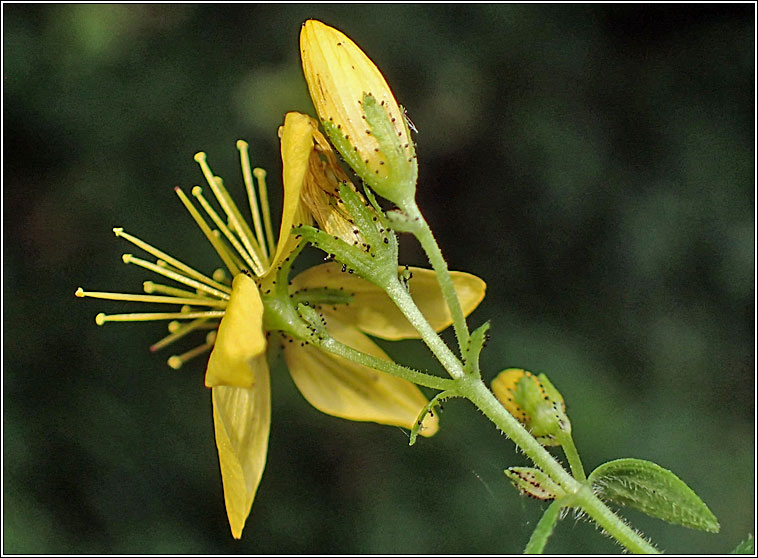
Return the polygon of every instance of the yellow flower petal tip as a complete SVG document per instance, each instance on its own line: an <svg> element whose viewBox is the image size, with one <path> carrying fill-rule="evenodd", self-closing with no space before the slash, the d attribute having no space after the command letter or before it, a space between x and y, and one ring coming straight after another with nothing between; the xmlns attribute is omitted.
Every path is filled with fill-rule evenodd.
<svg viewBox="0 0 758 558"><path fill-rule="evenodd" d="M265 467L270 425L270 385L268 369L261 366L255 373L255 388L251 389L223 386L213 388L212 393L214 427L224 492L225 505L231 531L234 538L239 539L249 514Z"/></svg>
<svg viewBox="0 0 758 558"><path fill-rule="evenodd" d="M263 328L263 305L255 280L242 273L234 277L231 296L224 316L220 323L214 347L209 360L204 383L208 388L223 385L250 388L254 382L253 373L256 359L266 351L266 340Z"/></svg>
<svg viewBox="0 0 758 558"><path fill-rule="evenodd" d="M336 29L316 20L308 20L303 25L300 36L300 45L303 71L317 113L332 142L347 162L363 180L380 195L399 205L414 198L417 173L417 164L415 151L405 116L379 69L351 39Z"/></svg>

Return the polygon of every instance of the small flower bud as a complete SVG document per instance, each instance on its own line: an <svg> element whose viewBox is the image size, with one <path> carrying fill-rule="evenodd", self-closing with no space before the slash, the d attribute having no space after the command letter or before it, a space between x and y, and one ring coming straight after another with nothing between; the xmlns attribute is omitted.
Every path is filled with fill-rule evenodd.
<svg viewBox="0 0 758 558"><path fill-rule="evenodd" d="M363 181L380 195L401 206L414 199L417 174L417 164L415 152L405 117L380 71L352 40L339 31L316 20L307 20L301 29L300 44L303 70L314 105L325 130L338 151Z"/></svg>
<svg viewBox="0 0 758 558"><path fill-rule="evenodd" d="M546 446L561 445L563 440L571 433L571 425L566 413L565 404L562 396L543 373L538 376L521 369L507 369L500 373L492 382L492 389L495 395L508 411L523 424L540 443Z"/></svg>
<svg viewBox="0 0 758 558"><path fill-rule="evenodd" d="M529 467L512 467L504 471L505 475L509 478L515 487L523 494L532 498L543 500L551 500L565 496L565 491L553 481L545 473L538 469Z"/></svg>

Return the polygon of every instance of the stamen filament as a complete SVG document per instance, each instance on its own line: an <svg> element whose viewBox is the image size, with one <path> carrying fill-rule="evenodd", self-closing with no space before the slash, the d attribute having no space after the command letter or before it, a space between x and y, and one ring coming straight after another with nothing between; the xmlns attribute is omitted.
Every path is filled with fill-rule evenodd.
<svg viewBox="0 0 758 558"><path fill-rule="evenodd" d="M222 308L226 308L227 301L205 298L183 298L168 296L133 294L105 292L94 292L84 291L80 286L74 294L78 297L83 297L113 300L154 303L179 304L190 304L198 306L208 306Z"/></svg>
<svg viewBox="0 0 758 558"><path fill-rule="evenodd" d="M257 168L252 171L258 183L258 188L267 241L269 253L273 255L275 252L274 237L267 194L267 188L265 180L266 172L263 168Z"/></svg>
<svg viewBox="0 0 758 558"><path fill-rule="evenodd" d="M203 325L208 323L207 318L200 318L188 323L172 322L170 324L176 324L179 326L168 335L150 346L150 351L155 352L174 342L195 330L202 328ZM215 322L213 325L214 328L219 325Z"/></svg>
<svg viewBox="0 0 758 558"><path fill-rule="evenodd" d="M211 218L219 229L229 241L238 253L242 257L249 267L258 276L263 275L263 268L258 263L254 262L251 256L241 244L216 212L202 194L202 189L197 186L192 188L192 195L198 200L205 211Z"/></svg>
<svg viewBox="0 0 758 558"><path fill-rule="evenodd" d="M249 156L248 143L242 140L237 140L237 147L240 152L240 157L243 177L249 202L254 226L258 243L267 261L269 260L270 254L268 251L263 231L257 199L253 186L253 180Z"/></svg>
<svg viewBox="0 0 758 558"><path fill-rule="evenodd" d="M228 219L232 222L249 254L256 262L261 270L268 267L268 260L264 266L261 256L262 250L253 246L256 242L247 224L241 215L236 205L229 195L224 186L222 180L218 177L214 176L206 161L206 157L205 153L201 152L195 155L195 159L199 164L206 179L223 210L226 214Z"/></svg>
<svg viewBox="0 0 758 558"><path fill-rule="evenodd" d="M205 220L186 195L179 187L175 187L175 191L182 202L203 233L214 248L219 256L227 267L232 275L235 276L241 271L234 261L226 257L228 252L222 245L223 243L215 236Z"/></svg>
<svg viewBox="0 0 758 558"><path fill-rule="evenodd" d="M203 344L180 355L174 355L168 359L168 365L172 368L176 370L180 369L186 362L212 349L215 343L215 332L210 332L206 338L206 343Z"/></svg>
<svg viewBox="0 0 758 558"><path fill-rule="evenodd" d="M143 281L143 288L144 292L149 294L160 293L178 297L185 297L202 298L202 295L195 292L189 291L166 285L156 283L152 281Z"/></svg>
<svg viewBox="0 0 758 558"><path fill-rule="evenodd" d="M229 259L234 262L237 267L241 270L250 268L245 262L244 263L235 251L230 248L223 240L222 233L217 229L213 229L212 233L218 241L221 248Z"/></svg>
<svg viewBox="0 0 758 558"><path fill-rule="evenodd" d="M175 320L171 322L170 321L167 328L170 333L174 333L178 331L187 325L177 320ZM219 323L215 321L205 321L207 322L198 326L197 325L197 329L218 329Z"/></svg>
<svg viewBox="0 0 758 558"><path fill-rule="evenodd" d="M124 232L123 228L114 228L113 231L117 237L121 237L156 257L163 260L175 268L188 276L215 288L222 288L223 286L215 281L162 251L139 239L128 233Z"/></svg>
<svg viewBox="0 0 758 558"><path fill-rule="evenodd" d="M224 186L223 181L220 177L214 177L214 183L215 187L212 187L214 194L226 213L230 224L230 230L234 230L243 243L250 254L262 268L268 268L268 261L244 218L242 216L237 206Z"/></svg>
<svg viewBox="0 0 758 558"><path fill-rule="evenodd" d="M225 312L223 311L204 311L202 312L184 312L162 313L141 313L121 314L107 315L103 313L98 314L95 319L97 325L102 325L108 322L154 321L178 319L190 319L203 318L207 319L214 318L222 318Z"/></svg>
<svg viewBox="0 0 758 558"><path fill-rule="evenodd" d="M219 289L215 289L205 284L168 269L166 269L158 265L136 257L130 254L124 254L121 259L128 264L132 263L174 280L188 286L202 291L212 296L226 300L230 300L231 289L223 285L219 285L223 290Z"/></svg>

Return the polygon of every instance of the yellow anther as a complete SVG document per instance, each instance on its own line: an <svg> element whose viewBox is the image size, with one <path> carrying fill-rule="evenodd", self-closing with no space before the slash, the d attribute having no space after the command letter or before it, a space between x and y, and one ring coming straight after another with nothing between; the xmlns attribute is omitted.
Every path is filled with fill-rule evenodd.
<svg viewBox="0 0 758 558"><path fill-rule="evenodd" d="M103 313L99 313L95 318L96 324L100 326L104 325L105 324L107 320L107 316Z"/></svg>
<svg viewBox="0 0 758 558"><path fill-rule="evenodd" d="M171 356L168 360L168 365L172 368L177 370L181 368L183 364L196 357L211 350L215 342L215 332L210 332L206 337L206 343L203 344L180 355Z"/></svg>

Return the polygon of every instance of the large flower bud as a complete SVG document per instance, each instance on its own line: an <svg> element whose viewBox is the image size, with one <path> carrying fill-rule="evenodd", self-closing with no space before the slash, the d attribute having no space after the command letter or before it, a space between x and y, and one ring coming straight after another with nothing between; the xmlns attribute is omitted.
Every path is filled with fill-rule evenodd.
<svg viewBox="0 0 758 558"><path fill-rule="evenodd" d="M303 70L315 108L326 132L337 149L362 180L380 195L401 206L414 199L417 174L417 164L415 152L403 110L398 104L380 71L355 43L339 31L316 20L307 20L301 29L300 44Z"/></svg>

